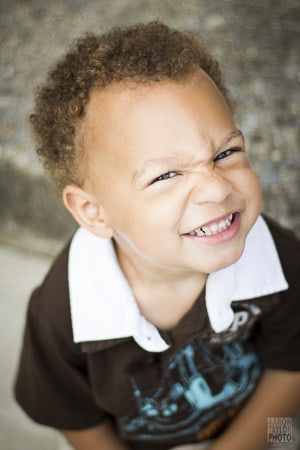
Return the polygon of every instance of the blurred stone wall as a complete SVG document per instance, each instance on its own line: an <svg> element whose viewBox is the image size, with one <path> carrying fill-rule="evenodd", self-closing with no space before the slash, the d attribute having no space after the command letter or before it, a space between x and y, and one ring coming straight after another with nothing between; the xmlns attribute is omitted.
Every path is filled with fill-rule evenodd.
<svg viewBox="0 0 300 450"><path fill-rule="evenodd" d="M8 241L33 249L53 253L63 240L67 238L75 227L74 222L64 210L52 184L47 180L36 157L27 121L32 105L34 87L43 80L49 66L64 52L71 41L86 31L102 32L113 26L130 24L158 19L173 27L194 32L204 37L212 51L219 59L228 84L238 104L236 117L238 125L245 133L251 160L261 180L265 197L264 210L282 223L300 231L299 187L300 183L299 168L300 164L299 147L300 78L299 49L300 9L298 0L183 0L54 0L47 2L43 0L0 0L1 73L0 111L1 117L0 146L0 236L3 241Z"/></svg>

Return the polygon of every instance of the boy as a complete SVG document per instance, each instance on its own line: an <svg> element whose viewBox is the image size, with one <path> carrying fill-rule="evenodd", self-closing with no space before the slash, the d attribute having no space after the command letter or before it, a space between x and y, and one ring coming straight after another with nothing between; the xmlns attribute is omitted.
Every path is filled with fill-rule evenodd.
<svg viewBox="0 0 300 450"><path fill-rule="evenodd" d="M81 226L54 264L42 285L34 292L30 303L23 349L16 385L16 398L33 420L60 429L71 445L77 450L168 449L193 444L202 449L202 442L214 450L259 450L267 447L266 418L294 416L299 408L299 328L297 314L299 310L299 245L294 236L270 220L261 217L261 196L259 183L247 160L242 132L235 127L231 112L231 104L216 62L195 38L155 22L149 24L114 30L102 36L87 35L81 39L52 71L46 85L39 91L32 120L40 145L38 152L62 192L64 204Z"/></svg>

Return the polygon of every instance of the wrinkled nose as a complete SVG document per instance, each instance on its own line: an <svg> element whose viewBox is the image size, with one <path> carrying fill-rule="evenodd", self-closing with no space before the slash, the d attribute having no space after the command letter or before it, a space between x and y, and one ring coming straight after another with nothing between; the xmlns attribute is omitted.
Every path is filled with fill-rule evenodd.
<svg viewBox="0 0 300 450"><path fill-rule="evenodd" d="M229 181L220 174L219 174L214 171L210 170L210 171L201 172L200 174L197 174L197 182L196 182L192 192L192 198L193 202L198 203L221 203L225 201L228 196L232 193L232 186Z"/></svg>

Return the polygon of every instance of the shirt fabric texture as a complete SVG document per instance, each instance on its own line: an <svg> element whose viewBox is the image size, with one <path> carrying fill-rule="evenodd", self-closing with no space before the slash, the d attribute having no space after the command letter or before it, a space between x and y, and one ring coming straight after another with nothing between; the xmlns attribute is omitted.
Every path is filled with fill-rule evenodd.
<svg viewBox="0 0 300 450"><path fill-rule="evenodd" d="M294 235L271 220L259 218L246 245L248 258L240 258L238 272L232 267L211 275L216 279L198 298L191 309L171 332L158 330L140 314L127 282L115 263L116 272L108 277L105 258L99 263L97 246L78 261L76 243L81 242L82 255L89 246L85 240L91 238L86 233L78 240L75 236L54 262L42 285L33 292L29 305L22 352L15 386L16 398L25 411L37 422L63 430L78 430L94 426L109 418L114 421L121 437L135 450L159 450L183 443L197 442L214 437L223 430L237 413L254 389L264 368L300 371L300 341L299 318L300 291L299 242ZM86 279L85 273L92 274L84 264L91 264L100 275L101 282L94 277ZM260 295L242 294L244 287L253 284L252 294L260 286ZM105 309L110 286L113 294L110 312ZM85 301L87 313L80 322L82 307L81 301ZM116 257L110 245L106 262ZM208 299L209 295L218 306L215 312ZM267 280L266 284L257 281L262 272ZM228 283L228 279L239 275L238 282ZM100 302L104 282L105 301ZM79 291L81 300L75 301ZM227 286L236 287L232 292ZM269 251L270 261L265 258ZM264 235L263 242L258 241Z"/></svg>

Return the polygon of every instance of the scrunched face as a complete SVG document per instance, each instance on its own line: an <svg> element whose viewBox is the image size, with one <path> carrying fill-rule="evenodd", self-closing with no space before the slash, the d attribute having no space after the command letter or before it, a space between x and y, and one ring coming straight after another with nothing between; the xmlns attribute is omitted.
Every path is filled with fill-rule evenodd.
<svg viewBox="0 0 300 450"><path fill-rule="evenodd" d="M119 84L92 94L85 121L85 142L89 157L88 173L83 189L94 199L94 206L100 211L114 238L123 265L130 264L138 268L145 268L162 276L178 276L185 273L210 273L232 264L241 256L247 235L256 220L261 208L261 193L258 180L247 159L243 135L236 127L231 114L221 94L208 76L200 70L183 82L164 81L147 85L130 86Z"/></svg>

